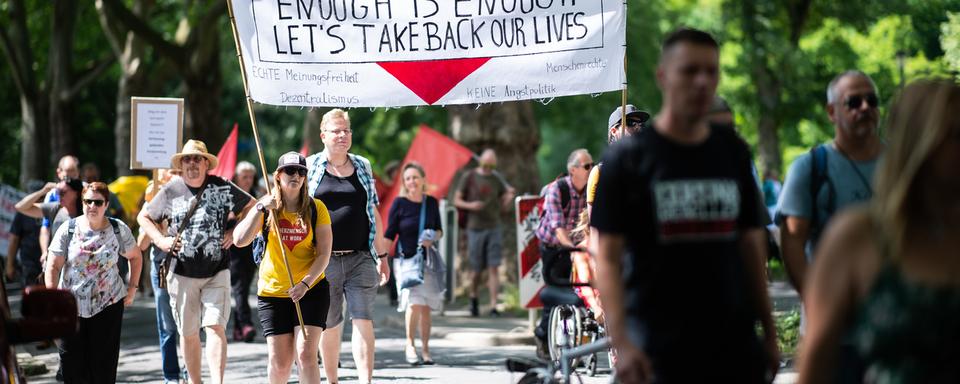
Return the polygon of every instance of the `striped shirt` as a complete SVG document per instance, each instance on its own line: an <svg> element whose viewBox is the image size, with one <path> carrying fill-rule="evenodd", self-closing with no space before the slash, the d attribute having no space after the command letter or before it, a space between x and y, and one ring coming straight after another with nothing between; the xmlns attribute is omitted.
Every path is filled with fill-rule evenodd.
<svg viewBox="0 0 960 384"><path fill-rule="evenodd" d="M367 194L367 205L366 209L369 222L369 234L368 238L370 249L370 253L375 260L377 258L377 254L374 244L376 233L375 211L379 202L376 191L372 169L369 160L361 156L347 153L348 157L356 170L359 179ZM326 150L309 156L306 160L308 167L307 181L308 185L308 191L310 196L315 196L316 191L319 187L322 179L326 172L326 167L329 162L328 154Z"/></svg>

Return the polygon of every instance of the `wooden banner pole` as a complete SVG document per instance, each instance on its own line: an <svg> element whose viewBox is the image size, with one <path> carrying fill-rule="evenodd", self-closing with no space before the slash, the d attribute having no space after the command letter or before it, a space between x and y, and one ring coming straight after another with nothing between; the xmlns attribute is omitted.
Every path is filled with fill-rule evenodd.
<svg viewBox="0 0 960 384"><path fill-rule="evenodd" d="M272 194L272 190L271 183L268 176L270 174L267 169L260 140L257 123L255 116L253 100L250 95L248 80L245 71L245 65L239 38L233 7L232 0L227 0L228 11L242 77L247 107L259 159L268 196ZM286 251L285 246L281 240L279 246L289 282L292 289L297 283L293 281L293 277ZM302 335L305 341L307 336L305 327L299 302L294 301L296 312ZM271 230L275 232L280 239L281 237L278 222L278 212L275 210L271 210L271 218L270 222Z"/></svg>

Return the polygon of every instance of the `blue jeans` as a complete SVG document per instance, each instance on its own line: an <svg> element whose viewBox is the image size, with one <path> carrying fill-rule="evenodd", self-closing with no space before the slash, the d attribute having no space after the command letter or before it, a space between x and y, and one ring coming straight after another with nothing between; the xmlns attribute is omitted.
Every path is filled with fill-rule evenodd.
<svg viewBox="0 0 960 384"><path fill-rule="evenodd" d="M178 334L170 303L168 291L159 287L159 263L154 263L151 272L151 281L154 292L157 311L157 326L159 337L163 375L165 380L171 380L175 381L179 380L180 374L180 370L177 352Z"/></svg>

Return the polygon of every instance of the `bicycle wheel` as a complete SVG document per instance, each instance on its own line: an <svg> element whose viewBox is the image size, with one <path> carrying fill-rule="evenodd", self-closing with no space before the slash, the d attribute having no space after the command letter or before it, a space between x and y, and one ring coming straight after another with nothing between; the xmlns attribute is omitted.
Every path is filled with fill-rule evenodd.
<svg viewBox="0 0 960 384"><path fill-rule="evenodd" d="M549 318L549 324L547 342L551 362L559 362L560 354L561 349L565 347L566 343L564 340L565 338L565 333L563 329L563 323L561 306L556 306L551 311Z"/></svg>
<svg viewBox="0 0 960 384"><path fill-rule="evenodd" d="M552 361L559 366L562 350L573 348L581 344L583 331L582 320L582 314L579 308L567 305L556 306L551 313L550 322L550 332L548 336L548 342L550 350L550 356ZM571 367L577 367L580 361L579 359L574 359L570 361Z"/></svg>

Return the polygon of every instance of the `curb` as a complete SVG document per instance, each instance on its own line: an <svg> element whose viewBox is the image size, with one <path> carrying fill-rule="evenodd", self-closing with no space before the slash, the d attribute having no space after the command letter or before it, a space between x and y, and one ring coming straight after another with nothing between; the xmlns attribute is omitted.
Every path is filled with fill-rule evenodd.
<svg viewBox="0 0 960 384"><path fill-rule="evenodd" d="M534 335L528 332L520 333L496 333L474 332L452 332L445 335L444 339L455 341L459 344L481 347L512 346L530 346L534 345Z"/></svg>

